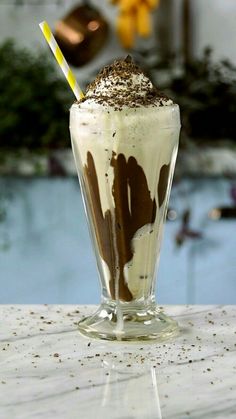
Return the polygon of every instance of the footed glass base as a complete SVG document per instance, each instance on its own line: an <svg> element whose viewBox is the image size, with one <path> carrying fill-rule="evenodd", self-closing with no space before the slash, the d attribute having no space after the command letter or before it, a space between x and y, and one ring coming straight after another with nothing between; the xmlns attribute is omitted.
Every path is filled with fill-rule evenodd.
<svg viewBox="0 0 236 419"><path fill-rule="evenodd" d="M79 331L83 334L89 337L107 340L126 341L144 341L152 340L163 341L177 335L179 330L178 323L166 315L156 306L147 307L141 308L136 306L130 307L120 304L116 305L102 304L94 314L85 318L79 322Z"/></svg>

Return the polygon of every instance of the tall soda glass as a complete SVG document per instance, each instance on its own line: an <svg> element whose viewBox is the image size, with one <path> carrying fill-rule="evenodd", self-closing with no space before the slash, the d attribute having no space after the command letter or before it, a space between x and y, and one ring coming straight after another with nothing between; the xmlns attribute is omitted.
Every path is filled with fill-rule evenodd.
<svg viewBox="0 0 236 419"><path fill-rule="evenodd" d="M155 300L156 275L159 262L161 242L177 153L180 127L179 106L162 96L151 103L144 100L135 107L136 101L124 104L121 99L115 107L101 95L97 97L91 94L86 100L72 105L70 112L70 128L73 152L76 164L92 242L96 258L101 286L101 305L94 314L80 321L79 330L87 336L110 340L148 340L155 339L162 340L176 334L178 330L177 323L161 311ZM82 278L86 282L88 278Z"/></svg>

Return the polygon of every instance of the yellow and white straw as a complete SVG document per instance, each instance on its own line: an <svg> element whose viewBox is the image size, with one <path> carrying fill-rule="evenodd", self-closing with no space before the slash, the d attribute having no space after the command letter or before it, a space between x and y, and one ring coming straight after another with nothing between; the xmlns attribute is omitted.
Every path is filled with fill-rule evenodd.
<svg viewBox="0 0 236 419"><path fill-rule="evenodd" d="M39 25L47 42L53 53L57 61L67 80L74 94L77 99L78 100L83 99L84 95L76 80L74 75L63 55L62 52L57 43L47 22L43 20Z"/></svg>

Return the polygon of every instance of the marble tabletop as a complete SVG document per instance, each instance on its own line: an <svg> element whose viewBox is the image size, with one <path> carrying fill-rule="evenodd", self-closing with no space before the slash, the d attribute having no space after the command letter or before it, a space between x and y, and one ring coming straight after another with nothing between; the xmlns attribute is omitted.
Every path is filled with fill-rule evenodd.
<svg viewBox="0 0 236 419"><path fill-rule="evenodd" d="M77 329L77 323L80 318L94 310L94 306L50 305L19 306L3 305L0 309L0 419L31 419L35 418L80 419L92 418L113 419L218 418L236 418L236 306L164 306L165 312L177 319L181 328L180 335L173 340L162 343L119 343L94 340L81 336Z"/></svg>

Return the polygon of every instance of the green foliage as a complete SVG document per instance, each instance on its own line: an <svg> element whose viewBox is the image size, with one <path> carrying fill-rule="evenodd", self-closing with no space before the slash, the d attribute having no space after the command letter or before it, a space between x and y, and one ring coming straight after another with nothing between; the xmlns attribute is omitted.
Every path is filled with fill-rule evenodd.
<svg viewBox="0 0 236 419"><path fill-rule="evenodd" d="M33 149L44 148L57 148L68 147L70 143L68 127L68 110L74 99L73 94L65 81L59 77L52 57L49 52L34 54L24 49L19 48L10 40L0 46L0 147L15 148L21 147ZM159 85L181 106L182 126L182 135L197 140L231 139L236 141L236 126L235 122L236 104L236 69L229 61L225 60L218 63L213 63L211 51L208 47L201 57L181 66L181 71L175 72L176 57L172 57L164 62L158 58L156 48L148 51L137 51L141 65L146 64L147 72L156 79L156 75L160 69L169 74L168 81Z"/></svg>
<svg viewBox="0 0 236 419"><path fill-rule="evenodd" d="M36 55L26 50L16 47L13 41L9 40L0 46L0 146L9 148L22 147L26 147L34 149L38 148L65 147L69 146L68 117L68 109L73 100L73 95L65 82L59 78L56 71L49 53L47 54L39 53Z"/></svg>
<svg viewBox="0 0 236 419"><path fill-rule="evenodd" d="M187 135L192 138L212 140L221 139L231 139L236 140L236 126L235 122L236 102L236 70L230 62L226 60L214 65L211 59L211 49L206 49L202 58L186 65L183 75L172 79L169 87L180 106L183 113L184 128Z"/></svg>
<svg viewBox="0 0 236 419"><path fill-rule="evenodd" d="M230 139L236 141L236 126L235 122L236 106L236 68L227 60L223 60L217 63L213 62L211 49L207 48L199 59L195 59L190 62L179 67L179 71L176 73L176 57L171 57L167 61L160 63L157 59L152 60L152 65L147 66L149 74L153 76L161 68L169 74L168 81L159 86L166 91L169 96L175 100L180 106L182 121L182 136L193 138L196 142L200 140L214 141L218 139ZM155 54L152 50L152 53L144 54L143 59L150 60L150 54Z"/></svg>

